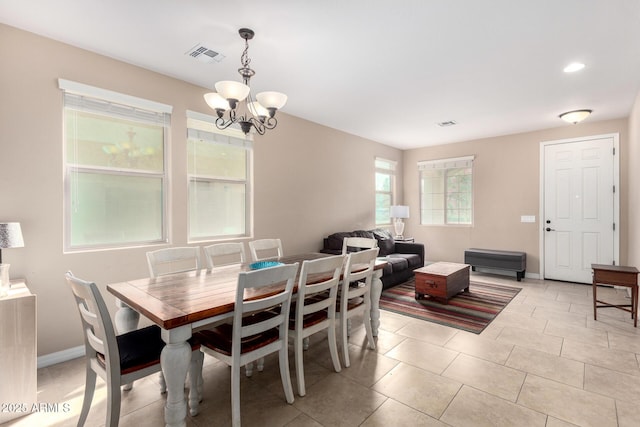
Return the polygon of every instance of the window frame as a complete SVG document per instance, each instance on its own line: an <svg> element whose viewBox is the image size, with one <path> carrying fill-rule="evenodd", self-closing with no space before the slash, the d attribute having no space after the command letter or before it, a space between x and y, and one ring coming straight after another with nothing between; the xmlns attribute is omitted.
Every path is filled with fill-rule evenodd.
<svg viewBox="0 0 640 427"><path fill-rule="evenodd" d="M469 156L422 161L417 162L418 171L420 206L420 224L428 226L468 227L473 227L474 223L474 205L475 201L474 194L474 176L473 163L476 156L473 155ZM457 169L471 169L471 182L470 189L468 193L471 199L471 218L469 223L449 222L447 212L447 199L449 195L447 185L448 171ZM423 173L428 170L440 170L444 171L443 180L443 201L444 217L442 223L425 222L424 208L425 204L424 199L426 195L423 186Z"/></svg>
<svg viewBox="0 0 640 427"><path fill-rule="evenodd" d="M169 206L169 156L172 106L84 84L58 78L58 85L62 92L63 98L62 112L63 130L62 142L63 150L63 253L72 253L118 249L155 245L169 242ZM156 239L127 241L118 243L104 243L77 245L72 245L72 219L73 201L72 174L84 174L111 175L123 177L142 177L160 179L161 183L161 223L160 238ZM118 167L111 167L88 165L80 163L75 159L75 163L69 162L68 155L67 139L66 112L68 108L87 113L148 124L144 119L145 111L155 114L164 115L162 145L163 143L162 172ZM66 102L74 103L66 98L68 93L71 97L88 99L90 103L95 101L114 107L117 112L98 111L81 107L73 108L68 106ZM131 112L130 117L122 112L127 110Z"/></svg>
<svg viewBox="0 0 640 427"><path fill-rule="evenodd" d="M245 149L245 179L235 179L227 177L220 177L204 176L191 173L187 165L187 243L215 242L253 237L253 208L254 204L253 195L253 139L251 135L245 135L241 130L231 127L221 131L215 127L216 117L198 112L187 110L187 123L192 119L213 125L212 132L191 128L187 124L187 151L189 146L189 139L208 139L212 138L220 140L211 143L239 146ZM191 233L191 205L192 201L191 186L193 182L224 183L236 184L244 182L245 188L244 213L244 234L229 234L195 237ZM222 142L225 138L228 142Z"/></svg>
<svg viewBox="0 0 640 427"><path fill-rule="evenodd" d="M390 199L390 206L393 206L396 202L396 174L398 161L396 161L380 157L375 157L374 162L374 223L376 227L388 227L392 225L392 220L388 212L389 222L378 222L377 209L378 194L389 195ZM385 174L390 176L390 191L378 191L376 179L378 174ZM387 163L388 167L382 167L377 164L380 162Z"/></svg>

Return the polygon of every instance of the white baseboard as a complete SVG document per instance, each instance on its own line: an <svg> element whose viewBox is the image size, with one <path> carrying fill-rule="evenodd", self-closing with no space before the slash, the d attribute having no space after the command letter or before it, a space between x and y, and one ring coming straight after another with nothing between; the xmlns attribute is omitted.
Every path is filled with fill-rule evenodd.
<svg viewBox="0 0 640 427"><path fill-rule="evenodd" d="M75 347L71 348L41 356L37 357L37 367L38 369L64 362L77 358L85 356L85 345Z"/></svg>

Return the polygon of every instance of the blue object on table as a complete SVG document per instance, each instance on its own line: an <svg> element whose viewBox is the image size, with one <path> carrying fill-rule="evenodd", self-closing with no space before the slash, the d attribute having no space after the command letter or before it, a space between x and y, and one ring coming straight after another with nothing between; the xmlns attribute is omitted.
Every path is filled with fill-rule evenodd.
<svg viewBox="0 0 640 427"><path fill-rule="evenodd" d="M272 261L258 261L260 262L255 262L251 264L249 266L251 270L254 270L267 268L279 266L284 264L280 262Z"/></svg>

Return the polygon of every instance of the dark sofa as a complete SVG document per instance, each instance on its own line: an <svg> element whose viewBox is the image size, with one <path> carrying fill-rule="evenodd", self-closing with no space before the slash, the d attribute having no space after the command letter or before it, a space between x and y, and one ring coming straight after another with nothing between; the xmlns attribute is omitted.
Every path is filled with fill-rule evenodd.
<svg viewBox="0 0 640 427"><path fill-rule="evenodd" d="M376 229L372 230L360 230L348 232L340 232L332 234L324 239L322 253L335 254L341 254L344 237L355 237L376 238L380 249L379 253L379 257L386 257L388 262L384 268L381 280L383 284L384 289L397 285L409 279L413 274L413 270L424 266L425 255L424 252L424 246L422 243L400 242L396 242L393 238L390 232L384 229Z"/></svg>

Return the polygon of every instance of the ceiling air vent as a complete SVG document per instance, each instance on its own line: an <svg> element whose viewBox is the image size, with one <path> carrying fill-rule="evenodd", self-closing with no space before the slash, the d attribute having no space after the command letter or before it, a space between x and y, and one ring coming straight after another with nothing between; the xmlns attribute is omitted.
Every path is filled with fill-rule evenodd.
<svg viewBox="0 0 640 427"><path fill-rule="evenodd" d="M192 49L185 53L201 62L205 63L220 62L225 58L225 56L200 44L195 45Z"/></svg>
<svg viewBox="0 0 640 427"><path fill-rule="evenodd" d="M446 121L440 122L439 121L438 126L443 127L447 127L452 126L457 124L457 122L453 120L448 120L450 121Z"/></svg>

